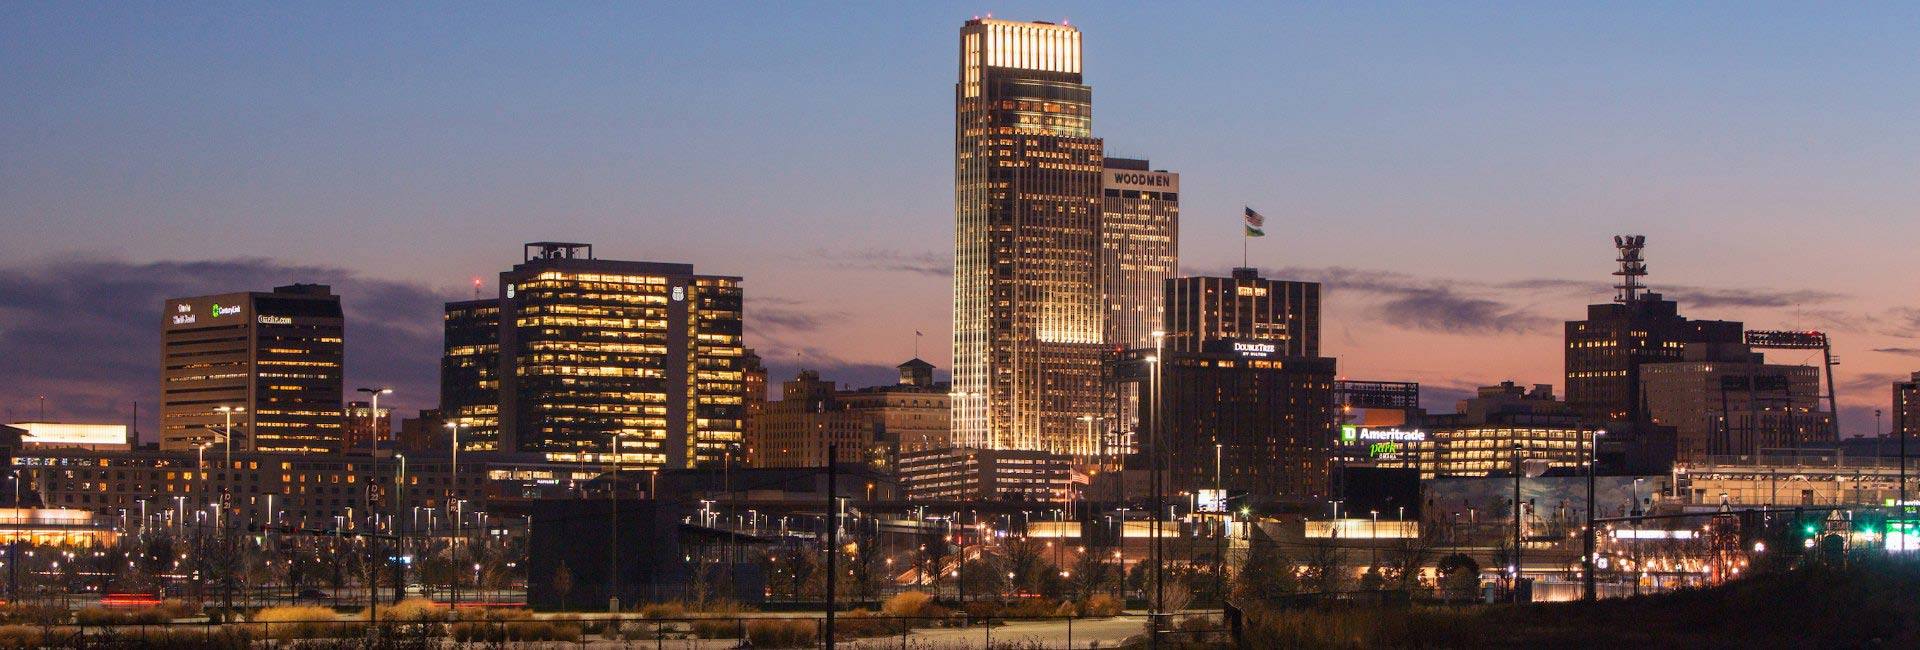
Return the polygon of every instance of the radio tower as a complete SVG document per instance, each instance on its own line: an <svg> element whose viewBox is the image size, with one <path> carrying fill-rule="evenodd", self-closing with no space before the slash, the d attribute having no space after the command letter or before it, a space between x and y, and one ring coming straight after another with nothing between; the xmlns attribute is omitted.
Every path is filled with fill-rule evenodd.
<svg viewBox="0 0 1920 650"><path fill-rule="evenodd" d="M1620 264L1620 269L1612 274L1621 278L1614 288L1618 290L1616 302L1631 303L1638 299L1638 294L1645 288L1640 279L1647 275L1646 265L1642 257L1645 241L1644 235L1623 235L1614 237L1614 243L1619 252L1617 260Z"/></svg>

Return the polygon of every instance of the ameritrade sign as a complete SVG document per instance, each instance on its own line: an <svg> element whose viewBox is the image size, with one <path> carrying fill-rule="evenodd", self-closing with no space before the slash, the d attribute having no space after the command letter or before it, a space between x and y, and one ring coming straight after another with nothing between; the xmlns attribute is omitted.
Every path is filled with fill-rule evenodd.
<svg viewBox="0 0 1920 650"><path fill-rule="evenodd" d="M1175 173L1131 170L1114 170L1110 169L1105 171L1104 183L1106 188L1162 192L1179 192L1179 175Z"/></svg>
<svg viewBox="0 0 1920 650"><path fill-rule="evenodd" d="M1389 442L1393 443L1410 442L1419 442L1427 440L1427 433L1419 430L1408 430L1389 428L1365 428L1348 425L1342 427L1342 441L1350 443L1368 443Z"/></svg>

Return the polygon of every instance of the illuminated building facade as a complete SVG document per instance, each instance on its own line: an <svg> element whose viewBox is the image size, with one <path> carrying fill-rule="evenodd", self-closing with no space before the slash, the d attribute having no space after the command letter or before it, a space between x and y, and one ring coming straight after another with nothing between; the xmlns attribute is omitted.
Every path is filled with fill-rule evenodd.
<svg viewBox="0 0 1920 650"><path fill-rule="evenodd" d="M441 371L440 415L442 420L459 424L462 447L472 450L498 450L500 446L500 314L501 300L497 299L447 302L443 315L444 337Z"/></svg>
<svg viewBox="0 0 1920 650"><path fill-rule="evenodd" d="M1196 352L1169 350L1159 359L1160 438L1164 438L1171 492L1214 488L1216 481L1227 491L1245 490L1254 504L1288 504L1301 506L1321 503L1329 491L1330 462L1338 424L1334 387L1337 362L1333 358L1279 355L1282 343L1234 339L1212 341ZM1113 370L1116 381L1133 385L1141 399L1137 421L1153 423L1155 416L1153 349L1129 350ZM1150 430L1138 435L1141 451L1151 457L1156 441Z"/></svg>
<svg viewBox="0 0 1920 650"><path fill-rule="evenodd" d="M1427 416L1428 441L1409 445L1423 478L1444 477L1512 476L1516 445L1520 446L1520 460L1546 464L1548 470L1583 472L1591 456L1592 430L1568 403L1554 398L1551 385L1535 385L1531 391L1512 382L1479 388L1476 397L1459 402L1456 413Z"/></svg>
<svg viewBox="0 0 1920 650"><path fill-rule="evenodd" d="M975 19L962 26L956 102L955 158L954 393L951 415L955 445L972 448L1043 450L1085 456L1094 454L1095 440L1076 420L1099 414L1101 357L1106 311L1101 249L1102 141L1092 136L1091 89L1082 82L1080 31L1064 25Z"/></svg>
<svg viewBox="0 0 1920 650"><path fill-rule="evenodd" d="M132 446L126 425L25 422L6 425L20 432L19 448L31 450L60 449L112 450L127 450Z"/></svg>
<svg viewBox="0 0 1920 650"><path fill-rule="evenodd" d="M1167 349L1185 352L1198 352L1215 341L1231 339L1257 340L1275 347L1270 353L1276 356L1318 357L1319 351L1320 317L1320 283L1272 280L1259 277L1257 269L1239 268L1233 270L1232 277L1186 277L1167 280L1164 284L1166 312L1165 327ZM1144 347L1153 347L1150 339Z"/></svg>
<svg viewBox="0 0 1920 650"><path fill-rule="evenodd" d="M1737 361L1720 354L1719 359L1698 359L1701 345L1688 345L1686 361L1645 364L1640 369L1647 413L1655 425L1675 427L1676 460L1694 460L1716 455L1748 455L1766 448L1786 448L1833 442L1837 436L1832 414L1822 411L1819 369L1809 366L1765 364L1761 355L1738 347Z"/></svg>
<svg viewBox="0 0 1920 650"><path fill-rule="evenodd" d="M1147 160L1104 158L1101 224L1101 262L1105 279L1106 320L1105 341L1108 345L1126 348L1152 347L1151 333L1163 327L1165 283L1175 275L1178 267L1179 174L1152 170Z"/></svg>
<svg viewBox="0 0 1920 650"><path fill-rule="evenodd" d="M1059 503L1076 493L1069 456L1033 450L940 449L901 455L898 474L910 501L931 502L954 502L981 501Z"/></svg>
<svg viewBox="0 0 1920 650"><path fill-rule="evenodd" d="M742 334L742 291L738 277L695 275L691 265L595 259L589 244L541 242L526 244L523 262L500 276L498 347L499 449L536 453L556 462L613 463L636 468L676 468L722 464L729 453L738 453L746 418ZM447 386L442 393L485 394L484 387ZM459 403L442 406L450 418L467 417Z"/></svg>
<svg viewBox="0 0 1920 650"><path fill-rule="evenodd" d="M220 442L220 433L231 415L234 450L304 453L339 452L342 447L343 358L344 320L339 298L325 285L295 284L264 292L235 293L166 300L163 305L160 446L166 450L189 450L202 444Z"/></svg>

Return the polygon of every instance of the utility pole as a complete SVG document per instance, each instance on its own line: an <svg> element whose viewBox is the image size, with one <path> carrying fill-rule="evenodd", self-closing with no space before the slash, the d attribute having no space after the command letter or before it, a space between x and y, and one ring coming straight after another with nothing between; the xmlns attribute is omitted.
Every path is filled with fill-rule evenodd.
<svg viewBox="0 0 1920 650"><path fill-rule="evenodd" d="M832 461L837 455L837 444L828 446L827 490L826 511L828 523L827 540L826 608L825 612L823 641L824 647L831 649L836 647L835 635L835 621L838 538L837 531L839 522L836 508L837 498L837 464ZM963 547L961 562L965 560Z"/></svg>

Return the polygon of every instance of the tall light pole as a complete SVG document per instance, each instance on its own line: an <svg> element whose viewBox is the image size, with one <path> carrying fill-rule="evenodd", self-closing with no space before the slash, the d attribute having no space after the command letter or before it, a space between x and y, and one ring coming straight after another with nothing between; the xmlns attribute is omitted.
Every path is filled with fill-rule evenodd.
<svg viewBox="0 0 1920 650"><path fill-rule="evenodd" d="M233 480L233 466L231 457L233 437L232 418L234 413L245 413L245 407L236 407L222 406L215 409L222 413L225 420L223 433L224 443L223 488L231 500L234 490L232 486ZM222 517L228 516L226 504L222 505Z"/></svg>
<svg viewBox="0 0 1920 650"><path fill-rule="evenodd" d="M370 395L369 428L370 434L372 478L371 483L377 485L379 469L378 443L379 433L378 429L379 413L378 407L380 396L392 393L392 389L387 387L373 388L362 387L356 390Z"/></svg>
<svg viewBox="0 0 1920 650"><path fill-rule="evenodd" d="M1513 601L1517 604L1520 599L1520 579L1522 572L1521 552L1522 530L1521 480L1523 475L1522 460L1523 445L1517 440L1513 444L1513 455L1512 466L1514 477L1514 512L1512 560L1513 564L1511 588Z"/></svg>
<svg viewBox="0 0 1920 650"><path fill-rule="evenodd" d="M1595 429L1590 436L1590 454L1587 470L1586 524L1583 536L1583 600L1591 602L1597 598L1597 592L1595 570L1596 537L1595 506L1596 502L1595 489L1595 477L1597 466L1597 444L1599 436L1603 434L1603 430Z"/></svg>
<svg viewBox="0 0 1920 650"><path fill-rule="evenodd" d="M461 531L462 523L457 510L457 497L456 488L458 477L459 423L457 419L446 423L451 433L450 452L450 464L446 503L453 525L450 531L453 535L449 539L448 552L451 560L458 542L463 535ZM452 606L457 608L459 595L458 588L458 572L454 572L452 579L453 584L451 591Z"/></svg>
<svg viewBox="0 0 1920 650"><path fill-rule="evenodd" d="M1156 354L1148 359L1152 373L1150 386L1152 419L1149 431L1154 449L1152 466L1154 509L1153 534L1152 538L1156 589L1152 621L1155 640L1161 625L1160 617L1164 616L1164 559L1161 539L1164 526L1161 512L1164 507L1164 485L1165 479L1162 475L1162 466L1166 459L1166 448L1161 433L1163 418L1161 397L1162 371L1164 364L1164 331L1156 330L1152 332Z"/></svg>

